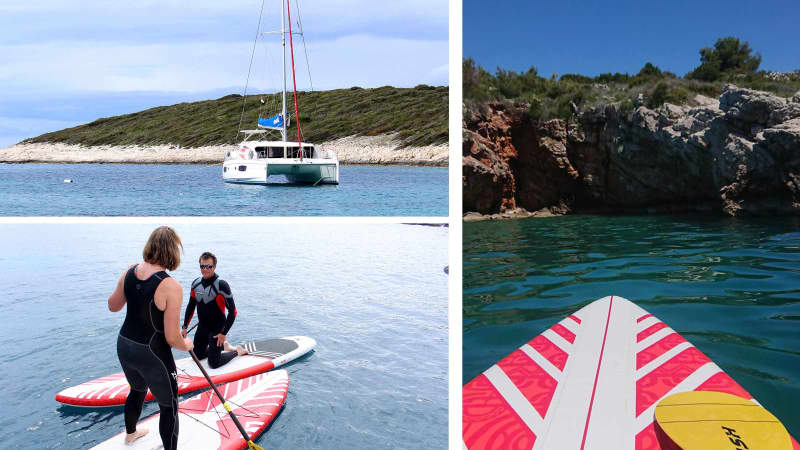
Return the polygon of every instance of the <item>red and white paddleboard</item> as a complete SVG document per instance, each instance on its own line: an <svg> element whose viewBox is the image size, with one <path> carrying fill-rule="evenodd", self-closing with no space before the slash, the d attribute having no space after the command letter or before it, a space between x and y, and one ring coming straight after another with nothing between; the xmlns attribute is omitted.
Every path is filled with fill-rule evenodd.
<svg viewBox="0 0 800 450"><path fill-rule="evenodd" d="M247 447L247 443L223 406L211 389L179 403L179 432L178 447L188 449L243 449ZM281 409L286 399L289 383L287 370L278 370L272 372L256 375L219 386L220 393L232 406L232 411L253 440L260 435ZM149 430L148 434L129 445L124 444L125 431L96 446L92 449L120 449L139 450L163 448L159 432L159 413L137 423L137 430L144 428Z"/></svg>
<svg viewBox="0 0 800 450"><path fill-rule="evenodd" d="M214 369L208 367L207 358L201 361L205 369L215 384L225 383L268 371L287 363L311 351L316 346L316 341L310 337L296 336L249 342L243 344L251 354L238 357L221 367ZM74 406L93 407L119 406L124 404L130 388L123 372L120 372L80 384L63 390L56 395L56 401ZM208 387L209 384L192 359L189 357L176 360L178 393L183 394ZM152 393L148 392L146 401L154 400Z"/></svg>
<svg viewBox="0 0 800 450"><path fill-rule="evenodd" d="M654 413L657 403L671 394L690 391L715 391L731 394L755 402L751 395L694 346L665 324L628 300L618 297L606 297L591 303L545 331L463 386L462 436L465 449L604 449L661 450L654 427ZM800 446L792 440L795 450Z"/></svg>

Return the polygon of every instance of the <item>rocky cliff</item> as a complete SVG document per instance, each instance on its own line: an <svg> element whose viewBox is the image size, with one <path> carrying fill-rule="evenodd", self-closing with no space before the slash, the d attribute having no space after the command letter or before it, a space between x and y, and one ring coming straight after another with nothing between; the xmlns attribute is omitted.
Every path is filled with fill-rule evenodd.
<svg viewBox="0 0 800 450"><path fill-rule="evenodd" d="M498 214L505 216L560 214L571 212L647 212L716 211L731 215L784 215L800 213L800 92L789 99L728 85L718 100L701 96L694 97L692 106L664 105L654 111L641 105L626 113L615 104L580 112L570 120L534 121L528 116L528 104L496 102L465 107L463 115L463 209L465 213Z"/></svg>

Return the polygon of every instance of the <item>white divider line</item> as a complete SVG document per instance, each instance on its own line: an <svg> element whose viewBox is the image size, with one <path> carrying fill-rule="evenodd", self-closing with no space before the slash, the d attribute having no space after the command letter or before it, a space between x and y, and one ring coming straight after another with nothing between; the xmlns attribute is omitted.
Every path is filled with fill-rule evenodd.
<svg viewBox="0 0 800 450"><path fill-rule="evenodd" d="M541 335L546 337L552 343L564 352L569 354L572 344L557 333L550 329L546 329Z"/></svg>
<svg viewBox="0 0 800 450"><path fill-rule="evenodd" d="M654 409L659 402L666 397L675 393L692 391L702 384L710 378L722 371L716 364L709 362L699 368L651 405L636 418L634 425L635 434L639 433L652 423L654 419Z"/></svg>
<svg viewBox="0 0 800 450"><path fill-rule="evenodd" d="M692 344L688 342L684 342L677 345L676 346L660 355L636 371L635 377L636 381L650 373L653 370L657 368L666 362L686 349L692 347Z"/></svg>
<svg viewBox="0 0 800 450"><path fill-rule="evenodd" d="M485 371L484 374L491 383L517 414L537 436L543 419L535 409L508 377L499 366L495 365Z"/></svg>
<svg viewBox="0 0 800 450"><path fill-rule="evenodd" d="M115 398L117 394L118 394L122 391L127 387L128 387L127 385L123 385L121 386L108 397L113 398Z"/></svg>
<svg viewBox="0 0 800 450"><path fill-rule="evenodd" d="M245 405L247 409L248 408L255 408L263 406L280 406L280 403L259 403L257 404L249 404ZM268 413L258 412L258 414L266 414Z"/></svg>
<svg viewBox="0 0 800 450"><path fill-rule="evenodd" d="M563 326L568 330L577 336L580 325L571 319L567 318L563 320L558 323Z"/></svg>
<svg viewBox="0 0 800 450"><path fill-rule="evenodd" d="M652 316L649 317L636 324L636 332L637 334L642 331L659 322L660 322L656 317Z"/></svg>
<svg viewBox="0 0 800 450"><path fill-rule="evenodd" d="M669 327L666 327L659 330L636 344L636 353L637 353L649 347L663 338L670 334L675 333L675 331Z"/></svg>
<svg viewBox="0 0 800 450"><path fill-rule="evenodd" d="M552 377L556 382L560 381L562 375L561 371L535 349L528 344L524 344L520 349L532 359L535 363Z"/></svg>

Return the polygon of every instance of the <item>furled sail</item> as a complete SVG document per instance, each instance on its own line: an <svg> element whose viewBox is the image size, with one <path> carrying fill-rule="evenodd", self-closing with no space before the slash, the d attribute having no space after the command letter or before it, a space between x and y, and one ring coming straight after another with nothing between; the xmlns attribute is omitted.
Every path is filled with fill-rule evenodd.
<svg viewBox="0 0 800 450"><path fill-rule="evenodd" d="M282 130L283 126L283 115L279 113L269 118L258 118L258 124L259 128L265 128L269 129Z"/></svg>

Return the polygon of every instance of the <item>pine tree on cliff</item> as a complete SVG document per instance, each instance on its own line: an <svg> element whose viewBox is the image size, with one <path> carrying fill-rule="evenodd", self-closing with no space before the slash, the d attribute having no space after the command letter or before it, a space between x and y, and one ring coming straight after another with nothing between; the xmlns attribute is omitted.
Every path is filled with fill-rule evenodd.
<svg viewBox="0 0 800 450"><path fill-rule="evenodd" d="M761 60L760 52L751 57L752 50L747 42L734 37L725 37L717 40L713 49L708 47L700 49L701 64L686 75L686 79L695 79L705 81L716 81L721 79L726 75L737 73L754 73L759 67Z"/></svg>

